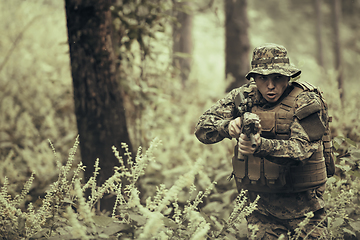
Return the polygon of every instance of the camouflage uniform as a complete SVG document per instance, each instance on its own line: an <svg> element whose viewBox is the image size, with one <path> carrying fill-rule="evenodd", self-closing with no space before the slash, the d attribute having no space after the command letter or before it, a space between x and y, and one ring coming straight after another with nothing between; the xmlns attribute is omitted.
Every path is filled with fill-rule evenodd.
<svg viewBox="0 0 360 240"><path fill-rule="evenodd" d="M311 232L307 239L319 239L327 235L325 216L323 195L325 188L325 183L313 188L298 192L286 192L280 193L248 191L248 199L253 202L259 194L258 209L247 217L248 224L257 224L259 229L255 239L277 239L282 234L287 235L288 231L293 234L298 225L305 217L306 213L313 212L314 216L302 234L303 238L320 222L318 228ZM202 143L209 144L216 143L226 138L231 139L228 128L230 121L240 116L235 100L240 91L251 100L251 107L258 106L264 109L271 108L280 102L293 90L295 83L290 83L279 100L275 103L270 103L266 101L258 90L254 81L250 79L248 83L239 88L232 90L225 98L221 99L201 116L196 126L195 133L197 137ZM262 137L260 146L255 151L254 156L264 158L281 165L296 165L304 163L317 151L322 144L322 139L311 140L310 133L303 128L298 118L294 117L290 125L290 138L287 140L269 139ZM278 45L267 45L255 49L252 64L252 69L246 76L249 80L253 74L264 74L279 73L286 76L293 77L298 76L302 71L290 65L286 56L286 49ZM322 96L316 91L302 91L295 99L295 111L311 104L323 105ZM322 108L318 113L319 118L325 127L328 123L328 117L326 109ZM267 62L267 58L272 58L271 63ZM239 192L242 187L237 183Z"/></svg>

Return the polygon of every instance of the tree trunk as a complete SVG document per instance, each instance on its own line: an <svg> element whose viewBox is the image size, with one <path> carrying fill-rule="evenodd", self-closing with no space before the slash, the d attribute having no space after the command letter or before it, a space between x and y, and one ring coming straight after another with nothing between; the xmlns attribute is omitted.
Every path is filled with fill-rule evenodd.
<svg viewBox="0 0 360 240"><path fill-rule="evenodd" d="M317 59L319 66L323 68L324 67L323 54L323 50L322 31L322 23L321 19L322 17L321 10L322 0L316 0L315 2L315 6L316 24L316 33L317 51Z"/></svg>
<svg viewBox="0 0 360 240"><path fill-rule="evenodd" d="M225 0L225 12L226 16L225 29L226 40L225 53L226 57L225 70L226 76L231 73L234 78L234 82L230 83L226 90L227 92L246 83L246 79L245 76L250 69L249 58L249 51L250 47L248 34L248 30L249 24L247 14L247 0Z"/></svg>
<svg viewBox="0 0 360 240"><path fill-rule="evenodd" d="M86 167L85 176L86 181L93 175L95 159L100 158L100 173L97 178L99 185L103 183L113 174L113 167L118 164L118 160L114 156L112 150L112 146L116 146L122 155L121 142L128 144L131 152L131 145L128 134L123 101L119 86L116 77L114 54L111 39L111 13L109 9L111 4L111 0L65 0L71 65L74 91L75 111L80 141L81 158ZM101 199L101 209L112 210L114 198L108 196Z"/></svg>
<svg viewBox="0 0 360 240"><path fill-rule="evenodd" d="M339 0L332 0L333 23L334 43L335 66L338 75L337 76L338 88L340 92L340 98L343 103L343 79L342 58L341 44L340 35L340 30L339 26L341 19L341 1Z"/></svg>
<svg viewBox="0 0 360 240"><path fill-rule="evenodd" d="M173 26L173 66L181 70L181 74L180 74L183 84L184 85L189 76L191 70L191 66L192 42L192 25L193 15L186 13L190 11L183 12L185 9L190 7L188 2L181 3L177 3L177 2L173 0L174 10L174 16L177 20Z"/></svg>

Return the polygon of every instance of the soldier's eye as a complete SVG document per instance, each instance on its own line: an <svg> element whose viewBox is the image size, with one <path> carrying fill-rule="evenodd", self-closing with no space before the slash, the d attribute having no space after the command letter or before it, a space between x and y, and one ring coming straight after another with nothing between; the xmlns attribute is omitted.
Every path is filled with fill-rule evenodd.
<svg viewBox="0 0 360 240"><path fill-rule="evenodd" d="M274 79L276 81L280 81L282 78L282 76L275 76Z"/></svg>

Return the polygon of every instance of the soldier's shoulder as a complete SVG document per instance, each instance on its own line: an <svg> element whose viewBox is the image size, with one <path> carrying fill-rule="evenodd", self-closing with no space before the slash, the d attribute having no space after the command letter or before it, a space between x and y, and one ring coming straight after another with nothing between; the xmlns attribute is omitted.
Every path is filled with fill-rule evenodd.
<svg viewBox="0 0 360 240"><path fill-rule="evenodd" d="M297 95L295 99L297 103L297 105L309 105L307 104L312 103L315 101L319 103L321 102L322 96L320 89L316 86L308 82L303 82L297 81L290 83L294 86L299 88L303 90Z"/></svg>
<svg viewBox="0 0 360 240"><path fill-rule="evenodd" d="M254 80L250 80L246 82L246 83L239 87L232 89L231 92L235 91L239 91L250 92L257 88L256 84Z"/></svg>
<svg viewBox="0 0 360 240"><path fill-rule="evenodd" d="M251 93L256 91L257 90L257 86L254 80L250 80L249 82L245 84L241 87L245 94L246 93Z"/></svg>
<svg viewBox="0 0 360 240"><path fill-rule="evenodd" d="M257 87L254 81L250 81L237 88L232 89L228 94L228 97L235 97L240 93L244 95L246 98L249 95L251 95L256 92L257 88Z"/></svg>
<svg viewBox="0 0 360 240"><path fill-rule="evenodd" d="M305 91L312 91L310 92L318 91L319 88L311 83L304 81L296 81L291 83L292 85L300 88L304 90Z"/></svg>
<svg viewBox="0 0 360 240"><path fill-rule="evenodd" d="M295 99L295 110L299 109L306 106L313 105L317 105L321 106L323 104L321 104L322 102L320 97L316 92L304 91L303 90Z"/></svg>

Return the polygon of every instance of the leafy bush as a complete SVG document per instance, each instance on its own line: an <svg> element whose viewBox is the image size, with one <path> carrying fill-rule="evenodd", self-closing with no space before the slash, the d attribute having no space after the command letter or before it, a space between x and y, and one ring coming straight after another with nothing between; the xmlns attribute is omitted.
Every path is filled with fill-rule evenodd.
<svg viewBox="0 0 360 240"><path fill-rule="evenodd" d="M114 175L107 180L101 187L97 187L96 178L99 171L99 158L96 162L94 176L82 187L80 173L85 169L81 162L71 174L71 169L78 144L77 139L69 155L66 165L58 165L59 175L57 181L53 182L43 198L38 198L42 203L35 205L30 202L24 211L19 207L26 198L35 177L31 176L26 183L21 193L13 198L8 194L8 183L6 178L0 193L0 209L1 215L0 226L0 234L6 239L54 237L58 236L59 239L76 238L87 239L116 237L120 239L134 238L139 239L147 239L151 238L160 239L204 239L209 235L216 237L223 235L237 223L256 208L256 202L246 206L245 192L239 195L233 212L218 233L214 231L210 234L211 223L216 223L213 219L209 222L205 219L211 219L199 212L199 206L203 201L213 190L216 182L211 183L204 192L200 191L192 197L196 190L194 183L195 176L201 173L201 168L204 163L200 158L190 171L179 177L170 188L166 188L164 184L159 184L155 195L146 199L145 203L141 203L140 193L136 186L138 179L145 174L145 168L150 162L154 162L153 151L160 142L155 139L150 145L149 149L143 154L140 147L135 160L132 159L131 154L127 152L129 168L125 167L124 162L117 149L113 147L114 154L118 159L121 166L114 169ZM116 201L110 218L105 215L96 215L96 204L106 191L116 195ZM190 198L185 202L179 202L179 194L185 190L189 192ZM85 200L84 193L87 188L91 189L91 196ZM121 179L126 178L129 183L125 186ZM221 222L217 222L215 227L221 226ZM122 147L127 151L125 143Z"/></svg>
<svg viewBox="0 0 360 240"><path fill-rule="evenodd" d="M325 196L327 212L329 223L329 228L333 237L338 238L345 236L345 240L347 238L358 236L360 233L359 203L360 189L359 168L360 150L355 142L347 138L341 137L335 137L333 141L336 158L336 162L337 172L335 176L330 178L327 183L327 188Z"/></svg>

